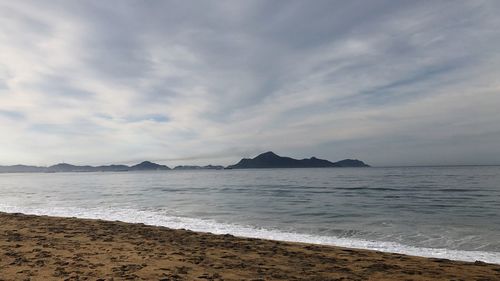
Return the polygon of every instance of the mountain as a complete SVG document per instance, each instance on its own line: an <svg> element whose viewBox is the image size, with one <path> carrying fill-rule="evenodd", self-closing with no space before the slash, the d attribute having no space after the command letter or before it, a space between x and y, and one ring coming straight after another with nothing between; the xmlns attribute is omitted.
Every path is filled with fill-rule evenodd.
<svg viewBox="0 0 500 281"><path fill-rule="evenodd" d="M151 161L145 161L141 163L133 166L131 166L129 170L134 171L153 170L170 170L170 168L168 166L164 165L162 165L150 162Z"/></svg>
<svg viewBox="0 0 500 281"><path fill-rule="evenodd" d="M334 163L338 166L336 167L370 167L370 166L359 160L355 159L345 159Z"/></svg>
<svg viewBox="0 0 500 281"><path fill-rule="evenodd" d="M177 166L173 169L176 170L204 170L202 169L211 170L219 170L224 169L224 167L219 165L209 165L203 166L185 165L180 165L182 166Z"/></svg>
<svg viewBox="0 0 500 281"><path fill-rule="evenodd" d="M46 167L31 166L23 165L14 165L10 166L0 166L0 173L26 173L41 172L45 172L46 168Z"/></svg>
<svg viewBox="0 0 500 281"><path fill-rule="evenodd" d="M114 165L92 166L84 165L86 166L79 166L66 163L61 163L47 167L30 166L22 165L4 166L0 166L0 173L31 173L35 172L44 173L77 172L110 172L133 171L158 170L171 170L168 166L158 164L147 161L141 163L133 166L121 165Z"/></svg>
<svg viewBox="0 0 500 281"><path fill-rule="evenodd" d="M332 162L314 157L299 160L288 157L282 157L270 151L263 153L252 159L245 158L241 160L236 164L228 166L227 169L260 168L297 168L320 167L370 167L368 165L359 160L351 159L347 159L336 162ZM65 163L61 163L47 167L20 165L4 166L0 166L0 173L37 173L82 172L115 172L128 171L171 170L168 166L155 163L149 161L145 161L132 166L123 165L81 166ZM173 170L215 170L224 169L224 166L214 165L201 166L189 165L177 166Z"/></svg>
<svg viewBox="0 0 500 281"><path fill-rule="evenodd" d="M112 165L100 166L96 167L97 171L106 172L114 172L127 171L131 168L129 166L123 165L114 165L114 164Z"/></svg>
<svg viewBox="0 0 500 281"><path fill-rule="evenodd" d="M65 163L60 163L55 165L47 167L44 172L54 173L55 172L111 172L126 171L130 170L130 167L125 165L116 165L94 166L78 166Z"/></svg>
<svg viewBox="0 0 500 281"><path fill-rule="evenodd" d="M284 157L277 155L273 152L269 151L270 152L263 153L252 159L245 158L241 160L236 164L226 167L229 169L259 168L301 168L324 167L368 167L370 166L359 160L347 159L340 161L336 162L332 162L314 157L307 159L303 159L299 160L288 157Z"/></svg>
<svg viewBox="0 0 500 281"><path fill-rule="evenodd" d="M87 166L78 166L65 163L60 163L55 165L47 167L46 172L90 172L99 171L99 167Z"/></svg>

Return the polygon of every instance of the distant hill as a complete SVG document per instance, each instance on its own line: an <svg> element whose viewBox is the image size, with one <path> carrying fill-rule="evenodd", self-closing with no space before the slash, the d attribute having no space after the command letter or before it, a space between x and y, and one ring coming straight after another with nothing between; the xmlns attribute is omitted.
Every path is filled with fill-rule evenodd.
<svg viewBox="0 0 500 281"><path fill-rule="evenodd" d="M45 172L47 168L45 167L32 166L22 165L13 165L11 166L0 166L0 173L28 173Z"/></svg>
<svg viewBox="0 0 500 281"><path fill-rule="evenodd" d="M314 157L299 160L288 157L282 157L270 151L263 153L252 159L243 159L236 164L228 166L227 169L262 168L299 168L322 167L368 167L370 166L359 160L347 159L336 162L332 162ZM52 173L75 172L110 172L133 171L160 171L171 170L168 166L155 163L149 161L145 161L132 166L122 165L111 165L91 166L87 165L81 166L65 163L61 163L47 167L20 165L4 166L0 166L0 173ZM208 165L204 166L188 165L176 166L173 170L218 170L225 168L219 165Z"/></svg>
<svg viewBox="0 0 500 281"><path fill-rule="evenodd" d="M86 166L79 166L66 163L61 163L47 167L30 166L22 165L4 166L0 166L0 173L31 173L35 172L44 173L42 172L49 173L74 172L109 172L132 171L160 170L171 170L168 166L158 164L147 161L141 163L133 166L121 165L114 165L92 166L84 165Z"/></svg>
<svg viewBox="0 0 500 281"><path fill-rule="evenodd" d="M112 172L127 171L131 168L130 167L125 165L109 165L105 166L100 166L96 167L99 171L106 172Z"/></svg>
<svg viewBox="0 0 500 281"><path fill-rule="evenodd" d="M355 159L346 159L333 163L338 167L370 167L370 166L359 160Z"/></svg>
<svg viewBox="0 0 500 281"><path fill-rule="evenodd" d="M208 165L204 166L188 165L182 165L174 167L174 170L204 170L202 169L211 170L219 170L224 169L224 167L219 165Z"/></svg>
<svg viewBox="0 0 500 281"><path fill-rule="evenodd" d="M89 172L96 168L97 167L87 166L77 166L65 163L61 163L54 165L47 168L47 172Z"/></svg>
<svg viewBox="0 0 500 281"><path fill-rule="evenodd" d="M151 170L170 170L169 166L157 164L149 161L145 161L141 163L130 167L130 170L134 171Z"/></svg>
<svg viewBox="0 0 500 281"><path fill-rule="evenodd" d="M252 159L245 158L241 160L236 164L226 167L229 169L259 168L301 168L324 167L368 167L370 166L359 160L347 159L340 161L336 162L332 162L314 157L307 159L303 159L299 160L288 157L284 157L277 155L270 151L269 152L263 153Z"/></svg>

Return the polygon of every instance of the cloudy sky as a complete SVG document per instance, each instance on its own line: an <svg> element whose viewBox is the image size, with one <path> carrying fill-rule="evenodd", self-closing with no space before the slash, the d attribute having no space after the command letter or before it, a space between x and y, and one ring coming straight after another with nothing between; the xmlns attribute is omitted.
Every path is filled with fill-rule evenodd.
<svg viewBox="0 0 500 281"><path fill-rule="evenodd" d="M171 165L184 164L227 164L268 150L299 158L315 156L332 160L358 158L373 165L500 164L500 1L171 1L22 1L0 0L0 164L23 164L46 165L64 161L79 164L129 163L147 159Z"/></svg>

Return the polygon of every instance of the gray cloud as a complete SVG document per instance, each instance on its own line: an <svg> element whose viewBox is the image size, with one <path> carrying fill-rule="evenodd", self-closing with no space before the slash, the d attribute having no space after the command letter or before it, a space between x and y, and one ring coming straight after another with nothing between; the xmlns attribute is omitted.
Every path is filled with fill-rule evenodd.
<svg viewBox="0 0 500 281"><path fill-rule="evenodd" d="M216 162L226 164L262 151L272 150L297 157L317 156L335 160L346 157L357 157L376 165L463 164L500 163L500 149L493 140L498 136L500 89L499 20L500 5L495 1L441 1L437 2L393 1L250 1L189 2L183 1L21 1L0 1L0 126L3 137L0 144L4 164L14 163L43 164L70 159L74 162L91 164L149 159L175 164Z"/></svg>
<svg viewBox="0 0 500 281"><path fill-rule="evenodd" d="M0 110L0 116L10 119L15 120L21 120L25 118L24 114L20 112L14 111L4 110Z"/></svg>

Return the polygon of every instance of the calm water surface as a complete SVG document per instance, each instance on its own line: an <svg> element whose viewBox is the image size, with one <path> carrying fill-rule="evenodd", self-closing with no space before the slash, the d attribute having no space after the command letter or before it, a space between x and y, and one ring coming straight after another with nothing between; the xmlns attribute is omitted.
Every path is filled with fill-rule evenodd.
<svg viewBox="0 0 500 281"><path fill-rule="evenodd" d="M242 236L337 245L427 256L466 260L479 260L500 263L500 167L427 167L393 168L256 169L248 170L140 172L104 173L10 174L0 174L0 211L69 216L138 222L217 233L229 233Z"/></svg>

